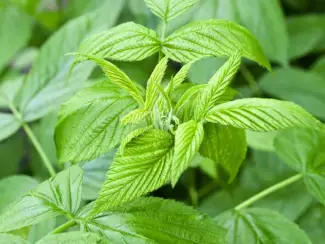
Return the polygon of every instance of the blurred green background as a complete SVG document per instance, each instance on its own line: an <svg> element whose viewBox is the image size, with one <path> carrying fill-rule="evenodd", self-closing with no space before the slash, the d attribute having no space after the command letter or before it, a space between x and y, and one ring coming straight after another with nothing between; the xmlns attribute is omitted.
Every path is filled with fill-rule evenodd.
<svg viewBox="0 0 325 244"><path fill-rule="evenodd" d="M168 24L167 34L194 20L218 18L234 21L248 28L260 42L272 64L273 71L269 72L255 64L245 60L232 85L238 92L238 97L269 97L296 102L323 122L325 118L325 0L199 0L194 7ZM161 23L148 9L142 0L1 0L0 5L0 113L12 113L1 97L1 93L12 94L24 88L23 84L43 44L50 40L52 35L70 20L94 11L101 17L106 29L128 21L133 21L157 30L161 29ZM294 174L277 156L272 145L276 133L259 133L247 131L247 140L249 147L246 159L235 182L229 185L217 177L209 162L202 163L203 159L198 156L194 161L191 168L184 174L175 189L166 186L153 193L153 195L180 200L192 205L213 216L233 207L254 194ZM325 225L325 207L316 203L299 182L275 193L260 201L256 205L274 209L300 224L307 232L314 243L325 243L325 235L319 227ZM49 176L40 158L23 130L19 130L9 137L4 137L0 144L0 179L17 174L25 174L33 176L39 181L46 180ZM63 87L54 85L54 81L64 85L65 79L52 77L50 83L43 85L46 92L43 96L51 102L51 107L31 122L32 129L48 155L52 163L56 165L56 154L53 136L60 104L85 85L103 77L102 72L96 67L86 82L82 82L60 101L50 94L64 93ZM81 164L85 171L83 197L85 201L95 199L105 177L106 172L112 160L113 152L91 162ZM196 63L191 70L187 82L204 84L224 62L226 58L207 58ZM157 61L157 55L141 62L132 63L114 62L134 80L144 86ZM170 63L168 73L173 74L179 70L180 64ZM56 47L52 52L65 53L60 49L66 44L58 42ZM51 73L51 59L46 72ZM6 121L0 121L0 125L6 125ZM0 197L4 188L0 185ZM63 41L69 42L68 38Z"/></svg>

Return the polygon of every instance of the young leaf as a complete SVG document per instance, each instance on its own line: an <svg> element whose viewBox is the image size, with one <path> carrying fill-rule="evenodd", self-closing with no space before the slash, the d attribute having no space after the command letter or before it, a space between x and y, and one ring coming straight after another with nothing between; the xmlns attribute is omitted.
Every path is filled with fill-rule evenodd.
<svg viewBox="0 0 325 244"><path fill-rule="evenodd" d="M195 21L178 30L169 36L163 43L162 51L171 59L180 62L188 62L209 56L231 56L236 50L241 49L243 56L256 62L270 70L271 67L260 45L253 35L246 29L234 23L224 20L207 20L205 21Z"/></svg>
<svg viewBox="0 0 325 244"><path fill-rule="evenodd" d="M98 235L94 233L89 233L81 232L73 231L75 232L70 232L57 234L53 235L49 235L42 239L38 242L35 244L71 244L75 243L82 244L101 243L102 238Z"/></svg>
<svg viewBox="0 0 325 244"><path fill-rule="evenodd" d="M162 19L166 22L168 22L186 11L195 4L198 0L185 0L187 1L179 0L145 0L146 3L148 7L154 14Z"/></svg>
<svg viewBox="0 0 325 244"><path fill-rule="evenodd" d="M89 219L87 209L92 206L86 206L79 216L81 226L88 231L101 233L110 243L159 243L172 244L177 243L181 244L194 243L225 244L225 230L219 227L208 217L199 213L192 208L172 200L166 200L151 197L147 198L141 198L106 212L101 213ZM86 217L86 221L82 220Z"/></svg>
<svg viewBox="0 0 325 244"><path fill-rule="evenodd" d="M136 108L136 104L135 100L116 85L105 80L81 91L63 105L61 109L58 123L56 128L55 137L59 162L63 163L70 161L76 162L87 161L94 159L103 154L108 152L113 148L132 130L132 126L124 126L120 123L120 119L129 112Z"/></svg>
<svg viewBox="0 0 325 244"><path fill-rule="evenodd" d="M79 207L81 198L82 170L77 166L73 166L64 171L61 172L54 177L44 182L29 193L6 208L0 216L0 232L7 232L38 223L49 218L52 218L61 214L64 214L68 216L73 216L77 211Z"/></svg>
<svg viewBox="0 0 325 244"><path fill-rule="evenodd" d="M290 221L283 216L271 210L259 208L250 208L252 209L241 210L240 212L233 210L234 211L229 211L220 215L215 218L216 223L228 230L227 238L228 242L233 244L254 243L270 243L285 244L289 243L302 244L311 244L311 243L306 234L294 223Z"/></svg>
<svg viewBox="0 0 325 244"><path fill-rule="evenodd" d="M205 118L208 122L217 123L224 125L228 125L239 128L248 129L254 131L259 131L263 132L295 127L304 128L314 128L322 130L322 124L311 115L299 106L293 103L271 99L247 98L249 99L241 99L218 105L208 112Z"/></svg>
<svg viewBox="0 0 325 244"><path fill-rule="evenodd" d="M153 107L158 97L159 92L159 88L160 86L166 70L167 68L168 58L164 57L158 64L155 68L150 77L147 84L146 97L145 109L150 111Z"/></svg>
<svg viewBox="0 0 325 244"><path fill-rule="evenodd" d="M286 64L288 61L288 53L289 42L286 27L284 15L280 4L278 0L268 1L252 0L248 6L245 2L246 1L236 0L236 8L241 24L249 29L253 34L258 39L261 44L267 55L271 60L276 61L282 64Z"/></svg>
<svg viewBox="0 0 325 244"><path fill-rule="evenodd" d="M0 182L0 190L1 194L0 203L0 213L10 204L24 195L32 189L36 187L39 183L34 179L28 176L22 175L13 175L15 176L11 176L1 179Z"/></svg>
<svg viewBox="0 0 325 244"><path fill-rule="evenodd" d="M1 141L9 137L13 134L21 127L21 123L14 115L0 112L0 141Z"/></svg>
<svg viewBox="0 0 325 244"><path fill-rule="evenodd" d="M173 186L175 186L178 180L181 175L187 168L198 151L202 142L204 137L204 133L203 124L199 122L193 121L195 120L191 120L182 124L177 128L175 138L175 151L172 164L171 181Z"/></svg>
<svg viewBox="0 0 325 244"><path fill-rule="evenodd" d="M130 78L121 70L116 66L110 62L92 55L88 55L78 54L76 55L79 56L86 58L88 60L92 60L96 62L96 64L100 66L104 72L111 82L119 86L127 92L140 104L144 104L144 101L142 96L139 90L134 82L130 80Z"/></svg>
<svg viewBox="0 0 325 244"><path fill-rule="evenodd" d="M31 243L16 235L6 234L0 234L0 244L31 244Z"/></svg>
<svg viewBox="0 0 325 244"><path fill-rule="evenodd" d="M275 70L271 73L264 75L261 79L259 83L260 87L267 93L273 96L278 98L287 100L296 103L304 108L316 116L325 119L324 106L325 108L325 83L323 77L318 74L306 71L301 69L295 68L283 68Z"/></svg>
<svg viewBox="0 0 325 244"><path fill-rule="evenodd" d="M193 64L193 62L188 62L190 63L185 64L179 71L172 80L172 87L169 88L170 84L166 90L169 91L171 88L172 90L174 89L181 85L186 78Z"/></svg>
<svg viewBox="0 0 325 244"><path fill-rule="evenodd" d="M292 130L287 130L279 134L275 139L274 145L277 153L287 164L296 170L303 173L304 182L309 192L317 198L320 202L325 203L325 189L324 185L325 181L325 176L324 161L325 153L323 149L325 145L325 134L318 131L311 130L291 129Z"/></svg>
<svg viewBox="0 0 325 244"><path fill-rule="evenodd" d="M103 186L98 199L96 201L95 211L100 212L119 205L124 202L130 201L142 195L157 189L166 183L170 178L170 173L173 151L173 138L171 134L165 131L154 129L148 129L125 144L123 150L118 152L107 174L107 179Z"/></svg>
<svg viewBox="0 0 325 244"><path fill-rule="evenodd" d="M31 35L33 24L32 18L22 11L9 5L4 8L0 8L0 45L1 49L0 62L0 73L7 64L20 49L24 47L27 43Z"/></svg>
<svg viewBox="0 0 325 244"><path fill-rule="evenodd" d="M90 55L94 55L100 58L108 58L113 60L128 61L140 61L152 55L160 50L160 45L161 45L156 32L145 27L131 22L127 22L111 29L110 30L101 32L86 39L81 45L78 51L80 53ZM84 58L80 57L75 60L76 63L86 60Z"/></svg>
<svg viewBox="0 0 325 244"><path fill-rule="evenodd" d="M123 117L121 122L125 125L130 123L133 124L138 122L143 119L150 114L150 112L152 111L141 108L142 109L137 109L130 112L130 113Z"/></svg>
<svg viewBox="0 0 325 244"><path fill-rule="evenodd" d="M246 156L247 146L245 132L243 129L240 129L229 126L225 126L209 123L204 124L204 138L200 148L200 154L205 157L212 159L214 162L216 170L216 175L223 180L227 181L228 183L232 182L235 178L242 163Z"/></svg>
<svg viewBox="0 0 325 244"><path fill-rule="evenodd" d="M241 50L232 55L229 59L215 74L209 81L208 85L205 89L200 95L200 97L197 102L198 102L196 109L196 113L195 115L197 120L200 120L217 102L220 97L226 92L229 85L240 66L241 56Z"/></svg>
<svg viewBox="0 0 325 244"><path fill-rule="evenodd" d="M41 48L38 56L34 63L31 71L28 75L23 87L21 94L20 104L19 108L23 114L25 121L31 121L42 117L58 107L61 103L65 101L77 91L83 87L83 84L87 79L93 68L93 64L85 63L80 65L69 75L69 69L73 61L73 57L66 56L66 54L75 51L86 36L97 31L102 28L114 24L115 20L112 22L107 22L98 11L83 16L69 22L48 39ZM67 81L69 77L69 83ZM112 14L115 15L114 11Z"/></svg>

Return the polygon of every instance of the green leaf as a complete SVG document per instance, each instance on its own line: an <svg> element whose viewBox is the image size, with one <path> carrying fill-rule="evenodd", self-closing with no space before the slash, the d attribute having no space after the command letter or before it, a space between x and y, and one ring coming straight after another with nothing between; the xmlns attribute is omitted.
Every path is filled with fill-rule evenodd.
<svg viewBox="0 0 325 244"><path fill-rule="evenodd" d="M254 149L262 151L273 151L275 150L273 145L274 141L275 138L279 131L263 132L258 132L247 130L246 131L246 137L248 146Z"/></svg>
<svg viewBox="0 0 325 244"><path fill-rule="evenodd" d="M113 60L128 61L140 61L152 55L160 50L160 45L161 45L156 32L145 27L132 22L128 22L118 26L91 36L82 43L78 51L80 53L90 55L94 55L100 58L108 58ZM75 62L85 61L82 58L77 58Z"/></svg>
<svg viewBox="0 0 325 244"><path fill-rule="evenodd" d="M311 69L312 72L316 72L317 73L323 77L324 80L325 78L325 55L322 56L315 61L312 66Z"/></svg>
<svg viewBox="0 0 325 244"><path fill-rule="evenodd" d="M90 218L87 210L90 206L86 206L84 210L80 213L80 223L85 230L102 234L110 243L161 243L172 244L177 243L181 244L194 243L225 244L225 231L219 227L208 217L199 213L192 208L172 200L166 200L150 197L148 198L141 198L106 212L101 213L94 217ZM83 218L87 218L87 221L83 221Z"/></svg>
<svg viewBox="0 0 325 244"><path fill-rule="evenodd" d="M75 68L71 74L69 74L69 68L73 61L73 57L66 56L66 54L75 51L86 36L97 31L102 28L113 24L115 22L106 22L99 13L94 12L70 21L48 39L43 45L37 58L33 64L33 68L28 75L23 87L21 94L20 105L20 109L23 114L25 121L31 121L42 117L51 111L57 109L59 105L73 95L77 91L83 87L83 84L87 79L93 68L93 64L87 63L82 64Z"/></svg>
<svg viewBox="0 0 325 244"><path fill-rule="evenodd" d="M303 173L304 182L309 192L319 200L320 202L325 203L325 166L324 161L325 153L323 149L325 145L325 134L318 131L310 130L303 130L293 129L291 130L287 130L279 134L276 138L274 144L278 155L290 166L299 172Z"/></svg>
<svg viewBox="0 0 325 244"><path fill-rule="evenodd" d="M175 136L175 151L172 164L171 173L171 181L173 186L175 186L178 180L181 175L188 167L195 155L199 150L199 149L204 137L204 131L202 122L198 122L191 120L182 124L177 128Z"/></svg>
<svg viewBox="0 0 325 244"><path fill-rule="evenodd" d="M27 241L16 235L6 234L0 234L0 244L29 244L31 243Z"/></svg>
<svg viewBox="0 0 325 244"><path fill-rule="evenodd" d="M59 120L56 128L55 137L59 162L62 163L70 161L77 162L92 160L103 154L108 152L113 148L132 130L132 126L124 126L120 123L120 119L136 107L136 103L132 97L127 94L118 86L105 80L83 90L78 93L66 103L62 107L60 113Z"/></svg>
<svg viewBox="0 0 325 244"><path fill-rule="evenodd" d="M289 59L295 59L301 57L311 52L319 51L321 50L325 50L325 46L324 44L325 40L325 36L324 32L325 28L324 26L325 22L325 14L308 14L306 15L301 15L289 17L287 23L287 27L289 35Z"/></svg>
<svg viewBox="0 0 325 244"><path fill-rule="evenodd" d="M11 176L1 179L0 182L0 190L1 194L0 203L0 213L2 213L5 208L6 207L10 204L18 199L23 196L32 189L36 187L39 183L34 179L28 176L22 175L13 175L15 176Z"/></svg>
<svg viewBox="0 0 325 244"><path fill-rule="evenodd" d="M229 21L221 20L208 20L204 21L196 21L189 24L178 30L164 40L162 50L171 59L180 62L190 62L204 57L213 56L231 56L236 50L241 49L243 56L256 62L268 69L271 68L269 63L261 47L255 38L247 29Z"/></svg>
<svg viewBox="0 0 325 244"><path fill-rule="evenodd" d="M29 193L6 208L0 216L0 232L7 232L38 223L44 220L49 219L62 214L69 216L73 216L77 211L79 207L81 198L82 170L77 166L73 166L64 171L61 172L54 177L43 183Z"/></svg>
<svg viewBox="0 0 325 244"><path fill-rule="evenodd" d="M315 73L305 71L301 69L295 68L281 68L283 69L278 69L270 73L263 76L260 81L260 87L266 92L271 95L276 97L294 102L301 106L316 116L321 118L325 118L324 108L325 104L325 83L323 77Z"/></svg>
<svg viewBox="0 0 325 244"><path fill-rule="evenodd" d="M242 163L246 156L247 146L245 132L244 130L228 126L219 125L210 123L206 123L204 126L204 138L200 148L200 154L205 157L212 159L214 162L216 170L216 175L223 180L227 181L228 183L232 182L235 178Z"/></svg>
<svg viewBox="0 0 325 244"><path fill-rule="evenodd" d="M21 127L21 123L14 115L0 112L0 141L1 141L9 137L19 130L18 129Z"/></svg>
<svg viewBox="0 0 325 244"><path fill-rule="evenodd" d="M112 163L115 150L113 150L113 151L107 154L89 162L85 162L81 164L81 167L84 172L83 178L82 189L82 198L85 200L93 200L97 198L100 191L105 181L107 172L109 167Z"/></svg>
<svg viewBox="0 0 325 244"><path fill-rule="evenodd" d="M9 105L13 104L19 91L23 84L24 78L24 76L19 76L19 77L11 79L5 80L4 81L0 83L0 107L7 108L9 107Z"/></svg>
<svg viewBox="0 0 325 244"><path fill-rule="evenodd" d="M182 14L195 4L199 0L188 0L184 1L180 0L145 0L146 3L148 7L154 14L162 19L166 22L168 22L178 16Z"/></svg>
<svg viewBox="0 0 325 244"><path fill-rule="evenodd" d="M186 78L193 64L193 62L191 62L186 64L185 64L177 73L173 79L173 89L174 89L182 84L183 82Z"/></svg>
<svg viewBox="0 0 325 244"><path fill-rule="evenodd" d="M128 114L122 118L121 122L125 125L130 123L133 124L137 123L142 120L149 115L151 111L141 108L142 109L137 109L132 111Z"/></svg>
<svg viewBox="0 0 325 244"><path fill-rule="evenodd" d="M325 223L325 210L324 205L318 204L311 208L300 218L298 224L299 222L300 227L307 233L311 240L313 244L321 244L325 242L325 238L324 233L322 226L323 227Z"/></svg>
<svg viewBox="0 0 325 244"><path fill-rule="evenodd" d="M95 56L89 55L77 54L77 56L81 56L82 57L87 58L87 60L92 60L96 62L96 64L100 66L106 75L109 79L109 81L119 86L127 92L140 104L144 104L144 101L142 96L139 90L134 82L130 80L130 78L121 70L116 66L110 62L100 58L98 58Z"/></svg>
<svg viewBox="0 0 325 244"><path fill-rule="evenodd" d="M0 62L0 73L17 52L25 46L30 38L32 30L33 24L32 18L25 13L11 6L8 6L4 8L0 8L0 45L1 49Z"/></svg>
<svg viewBox="0 0 325 244"><path fill-rule="evenodd" d="M253 34L258 39L261 44L267 55L271 60L276 61L284 65L288 63L288 56L287 51L289 46L288 43L288 36L285 24L285 20L283 12L280 4L278 0L266 1L252 0L249 5L244 1L240 0L236 0L237 10L241 24L250 30Z"/></svg>
<svg viewBox="0 0 325 244"><path fill-rule="evenodd" d="M117 206L124 202L129 201L157 189L166 183L170 178L170 174L173 152L173 138L171 134L165 131L154 129L149 129L138 135L125 144L123 150L118 152L107 174L107 179L103 186L98 199L96 201L95 211L98 212Z"/></svg>
<svg viewBox="0 0 325 244"><path fill-rule="evenodd" d="M208 111L216 104L218 100L227 90L230 83L238 70L240 66L241 56L241 50L232 55L229 59L214 75L209 81L208 85L205 89L200 95L198 102L195 116L198 120L203 118Z"/></svg>
<svg viewBox="0 0 325 244"><path fill-rule="evenodd" d="M298 127L301 128L313 128L321 130L322 128L322 124L302 108L294 103L272 99L247 98L249 99L240 99L215 106L206 116L206 121L214 123L219 123L223 125L229 125L234 127L263 132L272 131L281 129Z"/></svg>
<svg viewBox="0 0 325 244"><path fill-rule="evenodd" d="M311 244L311 243L306 234L294 223L290 221L283 216L271 210L259 208L252 208L247 210L235 211L229 211L220 215L215 218L216 222L228 230L227 241L232 244L255 243L269 243L286 244L290 243L303 244Z"/></svg>
<svg viewBox="0 0 325 244"><path fill-rule="evenodd" d="M59 222L57 219L59 218L50 218L52 219L47 219L34 225L30 227L28 234L27 240L31 242L31 243L35 243L46 236L57 227L61 224Z"/></svg>
<svg viewBox="0 0 325 244"><path fill-rule="evenodd" d="M149 79L147 84L146 97L145 109L150 111L153 107L158 97L159 92L159 88L161 84L163 78L165 74L165 72L167 68L168 59L169 58L165 57L158 63L151 75Z"/></svg>
<svg viewBox="0 0 325 244"><path fill-rule="evenodd" d="M99 235L92 233L79 232L75 231L75 232L62 233L53 235L49 235L37 242L37 244L76 244L74 243L83 244L99 243L101 242L101 238Z"/></svg>

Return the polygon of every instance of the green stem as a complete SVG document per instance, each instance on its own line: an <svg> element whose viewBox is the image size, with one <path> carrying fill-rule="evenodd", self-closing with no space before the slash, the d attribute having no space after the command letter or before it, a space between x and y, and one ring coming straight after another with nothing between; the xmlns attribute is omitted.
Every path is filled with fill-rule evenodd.
<svg viewBox="0 0 325 244"><path fill-rule="evenodd" d="M73 226L77 224L76 223L74 220L70 220L68 221L62 225L53 230L50 234L51 235L61 233L67 230Z"/></svg>
<svg viewBox="0 0 325 244"><path fill-rule="evenodd" d="M54 170L53 166L47 156L39 142L33 132L29 126L23 119L21 115L17 110L13 104L11 103L9 106L15 116L21 123L26 133L36 149L49 172L51 176L55 176L56 174L55 170Z"/></svg>
<svg viewBox="0 0 325 244"><path fill-rule="evenodd" d="M191 173L189 181L189 186L188 191L191 201L192 204L195 208L198 204L198 193L196 187L196 173L195 169L192 169L190 173Z"/></svg>
<svg viewBox="0 0 325 244"><path fill-rule="evenodd" d="M248 70L246 66L242 64L240 68L240 70L243 76L248 83L249 87L257 94L255 95L261 95L262 93L262 92L257 83L252 73Z"/></svg>
<svg viewBox="0 0 325 244"><path fill-rule="evenodd" d="M278 184L272 186L257 194L240 204L235 207L235 210L240 210L247 207L251 205L257 201L272 193L285 187L301 179L303 176L302 174L298 174L296 175L278 183Z"/></svg>

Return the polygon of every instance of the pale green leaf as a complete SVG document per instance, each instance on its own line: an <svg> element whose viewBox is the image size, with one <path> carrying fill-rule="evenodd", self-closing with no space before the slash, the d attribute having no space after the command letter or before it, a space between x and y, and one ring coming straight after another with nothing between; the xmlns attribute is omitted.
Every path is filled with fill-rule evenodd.
<svg viewBox="0 0 325 244"><path fill-rule="evenodd" d="M84 210L80 213L80 223L85 230L102 234L110 243L139 243L154 244L158 243L171 244L183 244L194 243L201 244L205 243L214 244L225 244L225 230L219 227L208 217L198 212L192 208L184 205L173 200L165 200L151 197L149 198L141 198L106 212L101 213L89 219L89 214L87 210L90 206L86 206ZM87 217L87 221L82 220Z"/></svg>
<svg viewBox="0 0 325 244"><path fill-rule="evenodd" d="M315 73L305 71L301 69L295 68L281 68L283 69L278 69L271 73L269 73L263 76L260 81L260 87L267 93L278 98L288 100L298 104L316 116L323 118L325 118L324 108L325 104L325 83L323 77Z"/></svg>
<svg viewBox="0 0 325 244"><path fill-rule="evenodd" d="M71 21L66 24L48 39L41 48L38 56L33 64L32 69L28 75L23 87L21 94L20 105L20 109L26 121L31 121L42 117L51 111L57 109L61 103L65 101L81 88L93 69L94 65L90 63L85 63L80 65L69 75L69 69L73 61L73 57L65 55L75 51L86 36L108 26L114 24L114 22L107 22L101 15L105 13L94 12L78 18Z"/></svg>
<svg viewBox="0 0 325 244"><path fill-rule="evenodd" d="M247 146L245 132L244 130L228 126L224 126L210 123L204 124L204 138L200 148L200 154L205 157L212 159L214 162L216 170L216 174L220 179L229 183L234 180L242 163L246 156Z"/></svg>
<svg viewBox="0 0 325 244"><path fill-rule="evenodd" d="M47 235L57 227L61 224L60 223L58 220L58 218L50 218L36 224L30 227L28 234L27 240L31 242L31 243L35 243Z"/></svg>
<svg viewBox="0 0 325 244"><path fill-rule="evenodd" d="M274 151L274 145L273 147L274 140L279 131L263 132L258 132L254 131L246 130L246 137L248 146L254 149L264 151Z"/></svg>
<svg viewBox="0 0 325 244"><path fill-rule="evenodd" d="M325 153L323 149L325 145L325 134L322 132L311 130L291 129L293 130L288 130L281 133L277 136L274 143L276 151L281 158L290 166L296 170L303 173L304 182L309 192L319 200L320 202L325 203L325 165L324 163Z"/></svg>
<svg viewBox="0 0 325 244"><path fill-rule="evenodd" d="M134 82L130 80L130 78L121 70L116 66L110 62L92 55L75 54L78 56L84 57L88 60L92 60L96 62L96 64L100 66L106 75L109 79L109 81L119 86L127 92L140 104L144 104L144 101L142 96L139 90Z"/></svg>
<svg viewBox="0 0 325 244"><path fill-rule="evenodd" d="M145 0L146 3L150 10L156 15L162 19L166 22L168 22L183 13L199 1L197 0L185 0L187 1L179 0Z"/></svg>
<svg viewBox="0 0 325 244"><path fill-rule="evenodd" d="M165 131L154 129L148 129L141 134L135 137L125 145L123 150L118 152L107 174L107 178L100 193L99 197L96 201L95 211L100 212L128 201L157 189L166 183L170 178L170 174L173 152L173 138L171 134Z"/></svg>
<svg viewBox="0 0 325 244"><path fill-rule="evenodd" d="M204 137L204 133L203 124L199 122L193 121L195 120L191 120L178 126L175 136L175 151L172 164L171 173L171 181L173 186L175 186L179 178L183 172L187 169L195 155L199 150L199 149Z"/></svg>
<svg viewBox="0 0 325 244"><path fill-rule="evenodd" d="M205 21L195 21L176 31L168 37L166 39L163 43L163 52L171 59L180 62L190 62L204 57L213 56L231 56L236 50L241 49L243 57L250 59L269 69L271 68L269 63L260 45L253 35L246 29L234 23L224 20L207 20Z"/></svg>
<svg viewBox="0 0 325 244"><path fill-rule="evenodd" d="M227 90L230 83L238 70L240 66L241 58L241 52L240 50L233 55L232 55L226 63L215 73L213 77L209 80L208 85L202 93L201 93L196 106L196 119L200 119L205 116L206 113L216 104L219 99Z"/></svg>
<svg viewBox="0 0 325 244"><path fill-rule="evenodd" d="M289 59L295 59L301 57L311 52L325 50L325 44L324 46L325 38L325 33L324 35L325 27L325 14L307 14L305 15L299 15L288 18L287 23L287 27L289 35Z"/></svg>
<svg viewBox="0 0 325 244"><path fill-rule="evenodd" d="M165 74L165 72L167 68L168 59L169 58L165 57L158 63L151 75L148 81L147 85L145 106L146 110L151 110L153 107L158 97L159 92L159 88L161 84L163 78Z"/></svg>
<svg viewBox="0 0 325 244"><path fill-rule="evenodd" d="M234 127L263 132L296 127L303 128L313 128L322 130L322 124L316 119L302 108L294 103L272 99L247 98L249 99L240 99L215 106L205 117L208 122L217 123L224 125L229 125Z"/></svg>
<svg viewBox="0 0 325 244"><path fill-rule="evenodd" d="M188 62L190 63L185 64L177 73L173 79L173 88L175 88L182 84L183 82L186 78L193 64L193 62Z"/></svg>
<svg viewBox="0 0 325 244"><path fill-rule="evenodd" d="M37 242L36 244L86 244L92 244L101 243L101 239L102 239L99 235L94 233L80 232L75 231L75 232L60 233L60 234L53 235L49 235Z"/></svg>
<svg viewBox="0 0 325 244"><path fill-rule="evenodd" d="M288 54L287 54L289 45L288 36L286 28L284 15L279 0L264 1L258 0L251 0L249 4L242 0L236 0L237 10L240 21L239 22L244 26L249 29L252 33L258 40L265 51L266 54L271 60L276 61L282 64L288 64Z"/></svg>
<svg viewBox="0 0 325 244"><path fill-rule="evenodd" d="M6 234L0 234L0 244L31 244L31 243L27 241L16 235Z"/></svg>
<svg viewBox="0 0 325 244"><path fill-rule="evenodd" d="M86 39L81 45L78 51L80 53L90 55L94 55L100 58L108 58L113 60L128 61L139 61L144 59L152 55L160 50L160 45L161 45L156 32L145 27L141 25L136 24L132 22L127 22L111 29L110 30L101 32ZM75 62L80 62L84 60L80 58L75 60Z"/></svg>
<svg viewBox="0 0 325 244"><path fill-rule="evenodd" d="M64 171L61 172L54 177L42 183L36 188L23 197L7 207L0 216L0 232L7 232L38 223L44 220L55 217L62 214L72 216L76 213L79 207L81 199L82 170L77 166L73 166Z"/></svg>
<svg viewBox="0 0 325 244"><path fill-rule="evenodd" d="M120 119L135 108L136 104L135 100L116 85L105 80L81 91L62 106L56 130L55 138L57 147L58 160L62 163L70 161L77 162L92 160L103 154L108 152L113 148L132 130L132 126L122 126Z"/></svg>
<svg viewBox="0 0 325 244"><path fill-rule="evenodd" d="M0 141L1 141L9 137L13 134L21 127L21 123L14 115L0 112Z"/></svg>
<svg viewBox="0 0 325 244"><path fill-rule="evenodd" d="M23 196L38 185L38 182L34 179L28 176L22 175L13 175L15 176L11 176L1 179L0 182L0 190L1 194L0 203L0 213L2 213L5 207L6 207L10 204L18 199Z"/></svg>
<svg viewBox="0 0 325 244"><path fill-rule="evenodd" d="M23 84L24 78L24 76L19 76L19 77L11 79L6 79L0 83L0 107L7 108L9 107L9 105L13 104L19 91Z"/></svg>
<svg viewBox="0 0 325 244"><path fill-rule="evenodd" d="M3 69L18 51L26 45L31 35L33 24L32 18L22 11L15 8L10 5L4 8L0 8L0 45L1 49L0 62L0 74Z"/></svg>
<svg viewBox="0 0 325 244"><path fill-rule="evenodd" d="M113 161L114 153L115 155L115 150L113 150L113 151L109 153L94 160L87 162L83 162L81 165L82 170L84 171L82 187L82 198L85 200L93 200L97 198L100 191L105 181L107 172L109 167Z"/></svg>
<svg viewBox="0 0 325 244"><path fill-rule="evenodd" d="M297 225L276 212L267 209L259 208L251 208L246 210L236 211L229 211L218 216L215 219L217 223L225 228L228 232L227 237L228 243L234 244L253 243L266 243L287 244L291 243L300 244L311 244L311 242L305 233Z"/></svg>
<svg viewBox="0 0 325 244"><path fill-rule="evenodd" d="M37 57L39 52L39 49L35 47L28 47L23 50L16 55L15 60L13 60L12 66L15 70L20 71L24 71L29 69L31 65Z"/></svg>

